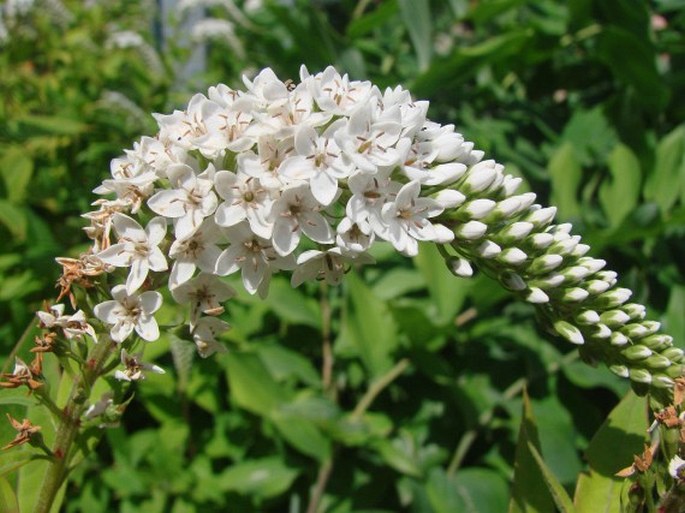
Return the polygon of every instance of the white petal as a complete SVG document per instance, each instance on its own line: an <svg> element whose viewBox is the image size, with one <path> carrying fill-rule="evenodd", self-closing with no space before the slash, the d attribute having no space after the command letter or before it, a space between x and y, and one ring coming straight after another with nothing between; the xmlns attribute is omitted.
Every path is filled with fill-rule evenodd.
<svg viewBox="0 0 685 513"><path fill-rule="evenodd" d="M169 279L169 284L170 288L175 288L179 285L186 282L192 278L196 268L196 266L193 262L187 261L177 261L173 264Z"/></svg>
<svg viewBox="0 0 685 513"><path fill-rule="evenodd" d="M138 241L143 242L147 240L147 236L140 224L130 217L124 214L117 212L112 217L112 224L119 237L134 241Z"/></svg>
<svg viewBox="0 0 685 513"><path fill-rule="evenodd" d="M132 295L135 291L139 289L147 277L149 268L148 261L146 258L137 258L132 261L130 271L126 281L126 290L129 295Z"/></svg>
<svg viewBox="0 0 685 513"><path fill-rule="evenodd" d="M239 244L233 244L221 253L217 259L215 273L221 276L225 276L236 272L240 267L237 261L238 257L241 255L243 248L241 248Z"/></svg>
<svg viewBox="0 0 685 513"><path fill-rule="evenodd" d="M160 215L170 218L178 218L184 216L186 213L187 194L183 191L175 190L163 190L150 197L147 203L151 210Z"/></svg>
<svg viewBox="0 0 685 513"><path fill-rule="evenodd" d="M338 191L338 180L327 173L320 171L312 177L310 181L311 191L316 200L322 205L327 206L332 203Z"/></svg>
<svg viewBox="0 0 685 513"><path fill-rule="evenodd" d="M225 227L233 226L244 220L246 217L246 211L242 204L229 204L228 202L224 202L217 207L215 214L215 220L217 225Z"/></svg>
<svg viewBox="0 0 685 513"><path fill-rule="evenodd" d="M150 221L147 226L145 230L149 244L153 246L159 245L166 235L166 231L167 223L165 218L158 216Z"/></svg>
<svg viewBox="0 0 685 513"><path fill-rule="evenodd" d="M122 321L124 322L119 322L112 327L110 331L110 336L113 341L118 343L122 342L127 338L128 338L133 331L134 327L133 323L126 321Z"/></svg>
<svg viewBox="0 0 685 513"><path fill-rule="evenodd" d="M147 291L140 294L139 299L142 311L149 315L150 315L157 311L162 306L163 300L162 296L159 292L153 291Z"/></svg>
<svg viewBox="0 0 685 513"><path fill-rule="evenodd" d="M93 311L96 317L107 324L115 324L124 313L121 304L115 300L108 300L95 306Z"/></svg>
<svg viewBox="0 0 685 513"><path fill-rule="evenodd" d="M275 222L272 238L273 246L277 253L283 256L290 254L298 245L300 238L300 230L290 222L284 219L280 219Z"/></svg>
<svg viewBox="0 0 685 513"><path fill-rule="evenodd" d="M302 215L302 220L300 225L302 232L315 242L324 243L332 243L334 240L333 232L330 226L324 217L319 212L307 212Z"/></svg>
<svg viewBox="0 0 685 513"><path fill-rule="evenodd" d="M164 271L168 269L168 265L165 257L163 253L159 247L153 247L148 256L148 262L150 269L156 272L160 272Z"/></svg>
<svg viewBox="0 0 685 513"><path fill-rule="evenodd" d="M119 243L113 245L101 252L97 254L97 257L104 262L115 267L128 267L131 263L131 253L129 250L129 244L123 243Z"/></svg>
<svg viewBox="0 0 685 513"><path fill-rule="evenodd" d="M157 322L153 316L149 316L141 315L139 318L135 328L136 331L140 337L147 341L154 341L158 339L160 335L159 328Z"/></svg>

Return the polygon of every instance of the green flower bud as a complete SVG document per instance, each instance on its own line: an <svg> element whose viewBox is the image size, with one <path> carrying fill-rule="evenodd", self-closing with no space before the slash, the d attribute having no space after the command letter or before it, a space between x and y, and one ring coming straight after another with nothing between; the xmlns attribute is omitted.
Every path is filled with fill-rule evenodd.
<svg viewBox="0 0 685 513"><path fill-rule="evenodd" d="M559 320L554 323L554 328L557 333L565 339L573 344L580 345L584 344L584 338L581 332L578 328L571 324L563 320Z"/></svg>
<svg viewBox="0 0 685 513"><path fill-rule="evenodd" d="M615 331L613 332L612 332L610 337L610 341L613 346L623 346L629 343L630 341L626 336L619 332Z"/></svg>
<svg viewBox="0 0 685 513"><path fill-rule="evenodd" d="M630 317L626 313L619 309L614 309L603 312L600 316L601 322L602 322L612 328L616 328L622 326L630 321Z"/></svg>
<svg viewBox="0 0 685 513"><path fill-rule="evenodd" d="M560 255L550 254L546 254L533 259L527 268L527 271L532 274L537 275L544 274L557 268L563 263L563 257Z"/></svg>
<svg viewBox="0 0 685 513"><path fill-rule="evenodd" d="M644 362L645 365L651 369L664 369L669 367L673 364L668 358L662 355L657 354L653 354L653 355L647 358Z"/></svg>
<svg viewBox="0 0 685 513"><path fill-rule="evenodd" d="M565 302L580 302L585 300L589 295L587 291L579 287L572 287L567 289L566 289L560 299Z"/></svg>
<svg viewBox="0 0 685 513"><path fill-rule="evenodd" d="M584 311L576 315L575 319L578 324L585 325L591 325L596 324L600 322L600 317L596 311L592 310L584 310Z"/></svg>
<svg viewBox="0 0 685 513"><path fill-rule="evenodd" d="M627 359L632 361L636 361L645 359L651 356L653 353L650 349L644 346L640 345L633 345L621 350L621 354Z"/></svg>
<svg viewBox="0 0 685 513"><path fill-rule="evenodd" d="M639 383L652 384L652 376L650 372L644 369L630 369L629 374L629 378L633 381Z"/></svg>
<svg viewBox="0 0 685 513"><path fill-rule="evenodd" d="M627 366L623 365L611 365L610 367L609 365L609 370L616 375L622 378L628 378L629 376L629 370Z"/></svg>

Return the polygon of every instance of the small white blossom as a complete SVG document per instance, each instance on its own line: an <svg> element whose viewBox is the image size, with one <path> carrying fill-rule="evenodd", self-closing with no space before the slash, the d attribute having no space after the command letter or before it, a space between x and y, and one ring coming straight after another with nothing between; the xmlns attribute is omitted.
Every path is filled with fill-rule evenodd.
<svg viewBox="0 0 685 513"><path fill-rule="evenodd" d="M124 367L124 371L120 370L115 371L114 377L121 381L126 381L130 382L145 379L145 372L150 371L159 374L163 374L166 372L162 368L156 365L142 362L142 353L130 354L122 347L120 356L121 362Z"/></svg>
<svg viewBox="0 0 685 513"><path fill-rule="evenodd" d="M341 281L345 272L349 268L352 263L361 263L363 264L375 262L370 255L363 253L356 255L349 255L343 254L339 248L333 248L326 251L312 250L303 252L297 259L297 266L292 276L291 283L295 288L305 281L313 279L320 280L324 280L330 285L338 285Z"/></svg>
<svg viewBox="0 0 685 513"><path fill-rule="evenodd" d="M202 358L206 358L216 353L222 353L227 351L226 347L216 339L219 336L230 329L230 325L226 322L216 317L201 317L197 322L192 332L193 340L197 348L199 354Z"/></svg>
<svg viewBox="0 0 685 513"><path fill-rule="evenodd" d="M177 302L182 304L186 303L190 303L191 307L191 325L193 327L202 314L220 315L223 311L222 303L235 295L235 290L229 285L212 274L202 273L200 275L180 285L172 290L172 295Z"/></svg>
<svg viewBox="0 0 685 513"><path fill-rule="evenodd" d="M167 270L168 266L166 259L159 246L166 235L166 220L161 217L154 217L144 229L132 217L119 213L115 213L112 218L112 224L119 237L119 242L97 254L98 258L107 264L117 267L131 267L126 283L126 289L128 294L135 292L144 282L150 270L158 272Z"/></svg>
<svg viewBox="0 0 685 513"><path fill-rule="evenodd" d="M110 337L115 342L120 343L129 337L134 330L143 340L152 341L159 339L159 327L153 315L162 305L162 297L160 293L155 291L147 291L140 294L128 294L124 285L117 285L111 291L113 299L99 304L94 307L95 316L106 324L113 325L110 329Z"/></svg>

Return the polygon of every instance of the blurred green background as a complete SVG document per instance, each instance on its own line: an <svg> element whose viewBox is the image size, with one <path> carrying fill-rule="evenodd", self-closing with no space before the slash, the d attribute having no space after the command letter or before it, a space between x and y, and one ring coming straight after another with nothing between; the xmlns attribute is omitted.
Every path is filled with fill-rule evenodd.
<svg viewBox="0 0 685 513"><path fill-rule="evenodd" d="M404 84L419 99L431 100L430 119L452 124L489 157L500 161L545 203L559 207L558 221L568 221L621 278L682 348L685 335L685 4L684 0L619 0L433 0L263 0L123 1L13 0L0 6L0 363L12 367L8 356L45 298L55 297L56 256L75 256L87 247L80 216L95 198L91 191L108 174L109 162L142 135L156 132L151 112L168 112L185 104L190 95L220 81L240 89L242 76L270 65L282 79L298 80L301 63L315 73L331 63L355 79L367 79L382 87ZM506 511L525 381L537 416L543 456L559 479L570 491L583 464L582 452L606 415L629 387L605 369L585 366L567 344L539 331L532 307L517 303L484 275L466 281L451 277L436 252L427 248L411 262L382 247L375 253L379 265L348 276L340 289L325 292L332 312L330 332L335 360L332 391L322 386L322 305L316 285L292 290L287 277L276 278L265 302L243 294L227 305L229 353L202 361L170 337L149 346L147 354L168 370L140 384L120 426L106 431L102 445L75 471L67 492L66 512L306 512L319 470L334 462L319 510L334 513ZM374 384L402 360L399 375L375 397ZM14 437L8 425L1 425L0 444Z"/></svg>

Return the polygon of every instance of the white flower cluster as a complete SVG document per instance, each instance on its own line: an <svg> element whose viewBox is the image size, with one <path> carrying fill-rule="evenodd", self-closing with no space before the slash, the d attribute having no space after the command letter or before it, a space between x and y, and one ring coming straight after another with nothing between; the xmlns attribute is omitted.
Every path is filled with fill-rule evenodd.
<svg viewBox="0 0 685 513"><path fill-rule="evenodd" d="M266 296L272 274L281 270L293 270L292 283L296 286L309 279L322 279L336 285L350 265L373 262L367 251L378 239L390 242L401 254L416 256L419 241L452 242L455 233L433 219L464 198L455 190L437 191L459 179L483 157L450 126L441 126L426 119L427 102L416 102L400 87L383 92L368 82L352 81L331 68L312 76L303 67L299 84L281 82L269 68L263 71L252 81L245 79L245 92L222 85L210 88L208 95L196 94L185 109L168 115L156 115L160 130L156 137L145 137L111 165L111 176L95 192L116 197L96 202L100 209L85 215L92 221L86 232L95 240L93 252L105 265L129 269L126 281L112 290L113 299L96 306L95 315L110 326L112 339L121 343L135 330L146 341L159 337L153 314L161 305L161 297L156 291L138 292L151 274L170 270L168 284L175 300L192 304L191 328L205 354L218 348L213 335L227 327L203 318L234 293L217 277L240 272L246 291ZM494 162L483 166L483 173L491 178ZM168 224L172 227L171 241L165 246Z"/></svg>
<svg viewBox="0 0 685 513"><path fill-rule="evenodd" d="M658 334L659 324L645 319L644 306L627 302L631 291L616 287L616 273L603 270L605 261L585 256L590 248L570 232L570 224L553 225L555 209L535 204L535 193L515 194L521 180L505 174L503 166L484 157L450 125L441 125L426 119L428 102L416 101L401 87L383 91L368 82L351 80L330 68L312 76L302 67L300 83L283 82L268 68L251 81L246 79L244 92L220 85L192 97L186 109L155 116L160 132L154 137L144 137L121 157L111 161L111 177L94 191L110 198L96 200L98 210L85 214L93 244L89 257L110 271L125 270L108 299L94 307L95 316L110 327L110 339L121 344L134 333L147 342L160 337L154 314L162 306L162 295L154 290L166 282L176 302L190 305L190 333L202 357L224 349L217 337L230 327L216 316L223 312L222 304L236 292L219 277L240 273L246 291L265 297L273 273L290 270L293 287L313 278L337 285L350 266L373 262L368 250L378 241L386 241L403 255L416 256L419 242L437 242L453 274L469 277L473 261L523 299L538 305L554 332L580 347L583 358L603 361L618 375L630 378L636 385L669 388L681 373L685 356L668 335ZM144 365L123 355L131 363L130 380L141 376Z"/></svg>

